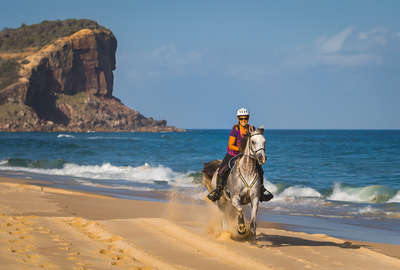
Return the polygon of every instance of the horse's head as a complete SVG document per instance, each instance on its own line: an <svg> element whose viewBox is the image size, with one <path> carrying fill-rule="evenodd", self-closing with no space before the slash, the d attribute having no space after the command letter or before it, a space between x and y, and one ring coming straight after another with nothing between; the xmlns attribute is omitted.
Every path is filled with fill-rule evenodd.
<svg viewBox="0 0 400 270"><path fill-rule="evenodd" d="M250 153L249 154L255 157L259 164L262 165L266 162L265 145L266 141L264 135L264 129L265 128L261 127L250 131L248 140Z"/></svg>

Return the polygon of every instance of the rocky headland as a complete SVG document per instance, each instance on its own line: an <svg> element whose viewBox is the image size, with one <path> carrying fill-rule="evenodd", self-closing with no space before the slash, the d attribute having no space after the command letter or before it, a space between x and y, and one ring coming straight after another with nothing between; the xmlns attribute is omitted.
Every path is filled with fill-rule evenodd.
<svg viewBox="0 0 400 270"><path fill-rule="evenodd" d="M92 21L86 20L67 20L65 21L43 22L37 25L28 26L24 25L17 29L6 29L0 32L0 131L67 131L74 132L97 131L144 131L149 132L172 131L185 131L168 125L165 120L156 120L144 116L138 112L125 106L119 99L113 96L113 72L116 66L115 54L117 47L117 41L112 32ZM49 31L55 33L50 36Z"/></svg>

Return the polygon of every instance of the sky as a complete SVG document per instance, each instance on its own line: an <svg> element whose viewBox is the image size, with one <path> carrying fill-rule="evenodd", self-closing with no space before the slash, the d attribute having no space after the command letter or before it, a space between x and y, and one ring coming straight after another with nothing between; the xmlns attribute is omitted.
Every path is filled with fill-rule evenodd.
<svg viewBox="0 0 400 270"><path fill-rule="evenodd" d="M47 20L82 18L92 19L111 30L118 40L117 67L114 73L114 96L120 98L124 104L140 112L147 117L167 120L168 124L183 128L194 128L227 129L236 123L235 110L245 106L251 113L250 123L268 129L400 129L400 8L400 1L393 0L377 1L329 1L317 0L279 1L117 1L40 1L23 1L15 0L2 3L0 13L0 29L19 27L22 23L32 24Z"/></svg>

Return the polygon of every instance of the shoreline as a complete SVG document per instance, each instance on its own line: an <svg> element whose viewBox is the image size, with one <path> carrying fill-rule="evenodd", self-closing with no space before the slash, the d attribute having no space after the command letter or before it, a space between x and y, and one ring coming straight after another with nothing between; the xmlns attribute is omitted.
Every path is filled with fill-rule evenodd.
<svg viewBox="0 0 400 270"><path fill-rule="evenodd" d="M303 209L301 203L298 209L294 206L292 200L287 207L284 200L278 196L277 199L270 202L261 204L257 218L258 222L269 222L278 223L293 231L310 233L311 234L326 234L333 237L355 241L363 241L396 245L400 245L399 232L400 221L399 217L387 218L381 217L377 218L373 216L356 215L357 212L347 212L354 215L349 215L345 212L328 212L332 210L335 211L335 205L344 206L346 203L349 208L345 211L358 211L368 210L370 206L364 206L343 202L328 201L321 206L330 205L331 210L327 209L319 210L318 206ZM200 186L193 188L173 189L150 189L148 190L139 188L127 189L109 186L80 184L78 179L66 176L43 175L37 174L27 174L23 172L3 171L0 175L0 179L20 179L22 182L45 187L51 187L80 192L99 194L116 198L131 200L148 201L168 203L170 200L176 203L202 205L207 204L208 200L204 199L205 192ZM306 208L312 201L304 201ZM249 214L249 208L245 211ZM283 210L279 210L282 206Z"/></svg>
<svg viewBox="0 0 400 270"><path fill-rule="evenodd" d="M49 269L108 269L113 265L125 269L238 269L245 267L257 269L331 269L352 268L361 266L365 269L400 269L400 245L395 245L356 241L349 241L320 234L290 231L283 223L258 222L257 241L254 245L245 240L236 240L233 233L221 232L218 224L218 211L209 204L203 205L177 203L173 201L166 202L129 200L91 193L37 185L41 181L9 178L1 177L0 182L0 259L2 263L1 269L30 269L34 266Z"/></svg>
<svg viewBox="0 0 400 270"><path fill-rule="evenodd" d="M278 195L277 199L270 202L261 204L257 218L258 222L269 222L278 223L293 231L310 233L311 234L326 234L333 237L355 241L363 241L396 245L400 245L400 241L398 237L399 233L400 220L398 216L390 218L356 215L349 215L345 212L329 213L329 209L324 213L315 207L301 209L302 207L290 209L294 202L288 201L289 205L285 207L285 201ZM148 190L139 188L127 189L109 186L80 184L78 179L72 177L34 174L29 175L23 172L3 171L0 175L0 179L17 179L21 182L48 188L56 188L73 191L103 195L121 199L160 202L167 203L171 201L176 203L202 205L209 203L205 198L205 192L200 186L192 188L151 189ZM358 211L368 210L370 206L360 206L356 204L352 206L346 205L350 208L354 209ZM346 204L345 202L325 202L334 210L336 204L342 206ZM249 207L245 205L246 213L250 213ZM306 204L311 202L304 201ZM279 210L282 206L283 210Z"/></svg>

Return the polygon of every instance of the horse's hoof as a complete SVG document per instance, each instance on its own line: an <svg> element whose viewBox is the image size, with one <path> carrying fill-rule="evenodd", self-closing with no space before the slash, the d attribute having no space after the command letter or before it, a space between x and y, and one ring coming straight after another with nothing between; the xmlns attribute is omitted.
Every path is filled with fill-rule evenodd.
<svg viewBox="0 0 400 270"><path fill-rule="evenodd" d="M238 233L242 235L246 233L246 228L244 224L239 224L238 227Z"/></svg>
<svg viewBox="0 0 400 270"><path fill-rule="evenodd" d="M257 240L256 237L250 237L249 242L251 245L256 245L257 244Z"/></svg>

